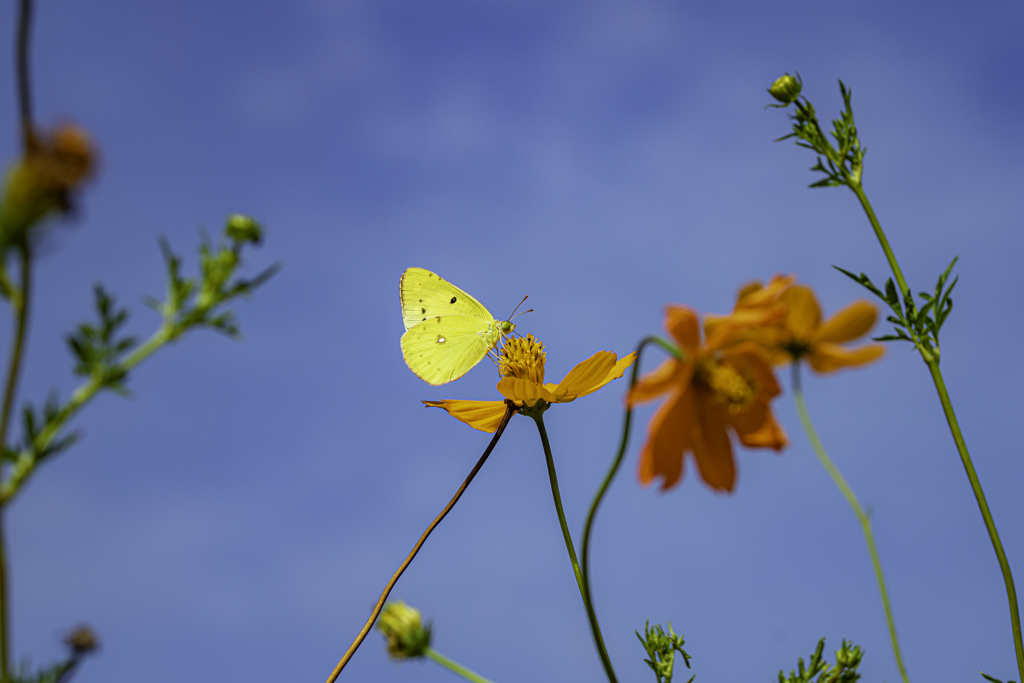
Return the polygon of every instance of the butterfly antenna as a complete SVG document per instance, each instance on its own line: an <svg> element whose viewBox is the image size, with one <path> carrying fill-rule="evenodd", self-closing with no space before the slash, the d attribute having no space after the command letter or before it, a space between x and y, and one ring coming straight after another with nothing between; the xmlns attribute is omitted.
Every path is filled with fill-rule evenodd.
<svg viewBox="0 0 1024 683"><path fill-rule="evenodd" d="M521 305L527 300L529 295L525 295L523 299L515 308L510 316L507 320L510 321L516 317L516 312ZM523 311L520 315L524 313L533 312L533 308L528 311Z"/></svg>

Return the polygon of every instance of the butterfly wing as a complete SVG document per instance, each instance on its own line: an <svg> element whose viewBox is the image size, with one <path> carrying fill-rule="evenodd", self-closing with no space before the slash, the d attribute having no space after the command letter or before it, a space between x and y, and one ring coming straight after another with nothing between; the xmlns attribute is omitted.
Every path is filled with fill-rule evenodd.
<svg viewBox="0 0 1024 683"><path fill-rule="evenodd" d="M488 324L494 326L495 320L488 310L473 297L436 274L425 269L413 267L405 270L400 281L400 295L404 325L407 331L435 317L462 316L483 319L485 331Z"/></svg>
<svg viewBox="0 0 1024 683"><path fill-rule="evenodd" d="M401 337L403 357L409 368L419 377L431 385L441 385L458 379L484 358L488 351L497 341L499 336L495 326L481 317L462 315L445 315L421 320Z"/></svg>

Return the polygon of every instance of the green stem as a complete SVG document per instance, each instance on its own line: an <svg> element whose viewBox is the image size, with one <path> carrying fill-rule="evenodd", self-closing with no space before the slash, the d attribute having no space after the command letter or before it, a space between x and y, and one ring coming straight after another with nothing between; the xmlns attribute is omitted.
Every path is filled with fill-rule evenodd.
<svg viewBox="0 0 1024 683"><path fill-rule="evenodd" d="M617 683L617 679L605 646L596 615L589 600L581 569L578 563L570 532L567 525L561 500L552 453L543 420L542 415L539 411L536 415L531 415L537 424L546 460L553 498L559 522L575 577L586 609L591 629L601 660L610 683Z"/></svg>
<svg viewBox="0 0 1024 683"><path fill-rule="evenodd" d="M918 344L918 348L929 369L952 435L984 521L1003 576L1008 599L1019 676L1024 682L1024 639L1022 635L1019 611L1012 573L982 487L974 467L959 425L940 370L937 357ZM860 201L888 260L894 276L905 296L909 298L910 292L883 230L860 183L847 183Z"/></svg>
<svg viewBox="0 0 1024 683"><path fill-rule="evenodd" d="M618 452L592 502L585 522L581 546L581 562L583 582L586 602L593 606L590 584L589 567L589 558L590 540L596 513L605 495L624 460L631 428L632 406L626 405L622 434ZM629 387L631 391L636 382L640 364L641 354L648 344L655 344L661 347L677 358L681 358L681 352L676 347L657 337L647 337L640 342L636 350L636 356L631 371Z"/></svg>
<svg viewBox="0 0 1024 683"><path fill-rule="evenodd" d="M490 680L483 677L442 655L432 648L427 648L425 655L433 661L455 673L475 683L492 683Z"/></svg>
<svg viewBox="0 0 1024 683"><path fill-rule="evenodd" d="M1024 681L1024 647L1022 643L1021 622L1014 582L1010 566L1002 545L998 531L987 502L982 486L975 469L957 420L938 362L934 361L928 364L946 418L967 476L969 480L1000 566L1008 598L1019 676Z"/></svg>
<svg viewBox="0 0 1024 683"><path fill-rule="evenodd" d="M848 179L848 185L857 197L871 224L875 234L884 252L899 288L905 298L911 298L910 289L906 281L893 251L883 230L863 189L862 184Z"/></svg>
<svg viewBox="0 0 1024 683"><path fill-rule="evenodd" d="M23 244L19 250L21 258L21 288L19 300L20 305L16 306L17 318L14 340L8 368L6 386L0 416L0 448L7 449L7 437L17 384L20 374L27 330L31 285L31 259L28 244ZM9 679L9 652L10 638L8 580L2 500L0 500L0 683L6 683Z"/></svg>
<svg viewBox="0 0 1024 683"><path fill-rule="evenodd" d="M802 426L818 458L846 499L860 523L870 554L884 609L895 659L904 683L910 683L904 666L885 580L873 534L870 518L865 512L856 496L828 455L819 438L808 413L801 385L800 364L795 361L792 365L792 384L794 399Z"/></svg>

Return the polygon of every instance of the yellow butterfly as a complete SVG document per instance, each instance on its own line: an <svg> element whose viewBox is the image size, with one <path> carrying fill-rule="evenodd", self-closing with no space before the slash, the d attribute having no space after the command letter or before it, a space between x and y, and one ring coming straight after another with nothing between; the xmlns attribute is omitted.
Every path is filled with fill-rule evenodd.
<svg viewBox="0 0 1024 683"><path fill-rule="evenodd" d="M401 339L403 358L410 369L419 377L431 385L441 385L460 378L479 362L507 335L513 332L515 325L508 321L496 321L491 313L472 296L430 271L413 267L405 270L400 281L400 295L405 332Z"/></svg>

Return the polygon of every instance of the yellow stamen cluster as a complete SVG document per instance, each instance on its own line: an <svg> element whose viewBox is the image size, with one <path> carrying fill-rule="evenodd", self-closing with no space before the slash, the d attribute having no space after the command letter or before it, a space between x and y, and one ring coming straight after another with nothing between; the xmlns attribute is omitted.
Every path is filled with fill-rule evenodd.
<svg viewBox="0 0 1024 683"><path fill-rule="evenodd" d="M510 377L530 380L538 384L544 384L544 367L546 354L543 349L543 344L529 333L526 337L509 339L504 344L499 362L499 372L502 377Z"/></svg>
<svg viewBox="0 0 1024 683"><path fill-rule="evenodd" d="M698 377L714 395L715 400L723 406L730 414L735 415L746 410L756 398L758 394L758 389L755 382L750 377L746 376L733 366L710 359L705 359L698 364L697 373Z"/></svg>

